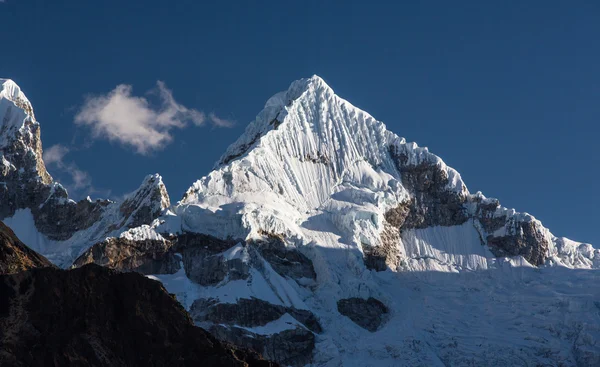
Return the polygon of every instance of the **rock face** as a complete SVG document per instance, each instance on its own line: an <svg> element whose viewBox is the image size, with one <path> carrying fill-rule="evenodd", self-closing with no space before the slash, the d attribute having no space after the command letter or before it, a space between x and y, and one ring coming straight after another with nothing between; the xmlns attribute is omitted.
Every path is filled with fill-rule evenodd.
<svg viewBox="0 0 600 367"><path fill-rule="evenodd" d="M92 366L176 365L195 366L200 362L206 365L233 366L270 366L275 365L262 360L256 355L221 343L200 328L194 327L185 311L164 289L159 283L134 273L118 273L96 265L87 265L82 268L68 271L49 268L34 269L16 274L0 276L0 290L3 296L0 302L0 364L15 366L81 365Z"/></svg>
<svg viewBox="0 0 600 367"><path fill-rule="evenodd" d="M161 214L163 210L170 206L170 200L165 186L160 175L148 175L144 180L139 189L131 195L120 205L119 209L124 219L120 226L125 225L130 228L138 227L144 224L149 224Z"/></svg>
<svg viewBox="0 0 600 367"><path fill-rule="evenodd" d="M209 329L211 333L221 340L226 340L236 345L251 349L258 352L266 359L277 361L282 365L287 366L299 366L310 365L313 361L313 353L315 346L315 337L312 332L302 327L298 327L267 335L263 335L251 332L246 329L233 326L212 325Z"/></svg>
<svg viewBox="0 0 600 367"><path fill-rule="evenodd" d="M256 241L251 241L251 244L272 267L278 273L282 276L294 279L304 284L313 283L316 279L316 274L312 263L309 258L299 251L292 248L286 247L284 237L268 233L261 233L266 237L262 240Z"/></svg>
<svg viewBox="0 0 600 367"><path fill-rule="evenodd" d="M12 230L0 222L0 274L7 274L14 273L40 267L55 267L47 259L29 248L16 237Z"/></svg>
<svg viewBox="0 0 600 367"><path fill-rule="evenodd" d="M275 305L259 299L245 299L241 298L235 303L220 303L213 299L200 299L195 301L190 310L192 317L197 324L206 328L219 338L238 345L255 350L262 354L265 358L274 360L284 365L302 366L311 361L315 342L315 333L320 333L322 329L315 316L310 311ZM262 327L282 319L284 315L288 315L300 324L265 334L251 331L253 327Z"/></svg>
<svg viewBox="0 0 600 367"><path fill-rule="evenodd" d="M226 258L223 253L237 244L234 240L221 240L211 236L191 233L185 233L172 238L175 244L174 250L181 253L186 274L191 280L201 285L215 285L222 281L227 277L232 280L247 279L249 275L249 270L248 265L239 258Z"/></svg>
<svg viewBox="0 0 600 367"><path fill-rule="evenodd" d="M471 199L477 206L475 216L481 224L487 235L486 242L495 256L501 257L522 255L527 261L536 266L544 264L549 256L549 250L551 245L548 237L548 231L542 226L540 222L528 215L519 215L510 211L502 210L498 199L482 199L479 195L474 195Z"/></svg>
<svg viewBox="0 0 600 367"><path fill-rule="evenodd" d="M342 299L337 302L338 310L339 313L349 318L358 325L371 332L375 332L383 323L389 311L387 307L380 301L372 297L365 299L353 297L355 298Z"/></svg>
<svg viewBox="0 0 600 367"><path fill-rule="evenodd" d="M171 245L170 241L154 239L134 240L122 237L120 238L109 238L101 242L96 244L86 251L73 263L73 267L81 267L87 264L93 263L122 271L133 271L145 274L172 274L176 272L180 269L180 260L170 249Z"/></svg>
<svg viewBox="0 0 600 367"><path fill-rule="evenodd" d="M402 178L402 184L409 192L411 196L410 202L397 207L394 212L386 214L386 218L394 218L395 224L401 224L400 228L424 228L434 226L443 226L460 225L468 220L468 216L463 205L466 201L468 191L462 186L460 191L453 190L450 186L448 172L441 167L437 162L433 163L426 161L416 164L409 161L408 152L402 150L405 146L399 147L393 144L390 148L390 153Z"/></svg>
<svg viewBox="0 0 600 367"><path fill-rule="evenodd" d="M26 206L33 202L38 204L47 198L49 191L47 185L52 182L52 178L47 172L41 157L42 149L39 124L35 119L31 105L20 89L12 80L0 79L0 156L0 179L2 183L0 187L0 202L3 204L0 209L0 219L13 215L16 209Z"/></svg>
<svg viewBox="0 0 600 367"><path fill-rule="evenodd" d="M190 312L194 320L199 323L207 321L220 324L227 324L251 327L258 326L263 326L270 322L277 320L287 313L300 322L310 330L319 334L322 330L320 325L315 316L309 310L302 310L291 307L287 307L271 304L267 302L256 298L250 299L240 298L236 304L228 303L216 303L215 300L208 300L202 299L195 301L191 308Z"/></svg>

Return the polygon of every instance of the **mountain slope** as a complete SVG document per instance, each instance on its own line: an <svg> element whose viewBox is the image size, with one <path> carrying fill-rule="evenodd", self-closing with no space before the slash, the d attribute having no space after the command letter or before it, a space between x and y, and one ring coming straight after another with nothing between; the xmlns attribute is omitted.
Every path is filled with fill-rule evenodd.
<svg viewBox="0 0 600 367"><path fill-rule="evenodd" d="M0 222L0 274L9 274L27 270L32 268L43 267L53 267L52 263L42 256L29 248L19 240L11 229L7 227L4 223Z"/></svg>
<svg viewBox="0 0 600 367"><path fill-rule="evenodd" d="M140 222L122 221L123 211L93 223L95 236L87 229L65 241L49 243L44 253L53 254L49 259L65 261L68 256L53 256L67 248L76 268L92 262L123 271L137 271L162 282L190 313L195 323L220 338L257 350L266 357L286 365L352 366L445 365L599 365L600 317L597 304L600 251L590 245L556 237L533 216L502 207L498 200L469 192L459 173L445 164L439 157L387 130L384 124L336 95L322 79L316 76L294 82L289 89L272 97L237 142L231 145L209 174L193 184L179 203L167 209L165 200L149 200L157 210Z"/></svg>
<svg viewBox="0 0 600 367"><path fill-rule="evenodd" d="M240 139L229 147L212 172L194 184L174 208L182 227L174 229L172 217L156 228L157 232L190 232L245 239L234 251L248 269L244 283L227 276L214 284L191 283L183 288L168 275L156 275L188 305L196 321L223 338L244 342L244 330L234 329L243 322L254 329L266 326L253 320L230 319L228 332L223 332L219 304L242 310L246 301L257 299L278 306L307 310L316 316L324 331L317 333L313 359L320 365L416 365L485 363L489 365L518 364L524 361L573 364L598 360L599 353L585 354L597 344L599 322L591 300L597 292L568 299L579 312L572 312L572 325L582 325L586 317L592 317L588 342L566 354L560 352L573 343L582 343L582 339L550 336L538 329L559 323L561 313L546 295L567 290L574 279L588 285L597 273L565 272L555 267L592 269L600 266L600 252L589 245L556 238L533 216L501 207L498 200L469 192L459 174L430 152L388 131L383 124L339 97L317 76L292 83L289 89L272 97ZM519 305L545 321L525 327L529 315L517 313L518 327L493 331L494 320L490 315L506 316L503 306ZM462 308L489 315L465 322L482 336L467 340L451 330L457 327L452 319L434 317L437 313L460 314ZM479 289L485 293L511 286L515 289L511 302L502 296L493 305L471 296L469 289ZM519 294L532 294L526 285L514 282L515 272L526 282L540 282L534 266L548 267L543 276L554 283L541 283L531 300L515 301ZM524 342L529 349L523 352L514 340L536 334L534 340ZM539 301L552 311L540 316L531 306ZM292 270L299 265L314 270L314 277ZM490 283L469 275L474 270L494 279ZM423 291L415 292L405 285L423 282ZM464 299L446 311L450 296ZM227 264L235 247L220 254ZM208 317L194 309L198 305L211 310ZM442 274L434 283L427 280L432 271ZM461 346L447 345L448 338L459 341ZM186 276L193 281L193 272L185 267ZM561 277L567 275L575 277L567 282ZM267 323L276 331L276 322ZM255 308L265 307L255 300Z"/></svg>
<svg viewBox="0 0 600 367"><path fill-rule="evenodd" d="M22 273L0 276L0 289L4 297L0 307L0 364L15 366L51 366L74 365L97 366L129 366L142 365L155 366L176 365L195 366L201 361L207 365L232 366L272 366L254 354L220 343L203 330L193 326L189 317L179 304L164 291L160 284L134 273L119 273L94 265L89 265L83 268L69 271L50 268L34 269Z"/></svg>

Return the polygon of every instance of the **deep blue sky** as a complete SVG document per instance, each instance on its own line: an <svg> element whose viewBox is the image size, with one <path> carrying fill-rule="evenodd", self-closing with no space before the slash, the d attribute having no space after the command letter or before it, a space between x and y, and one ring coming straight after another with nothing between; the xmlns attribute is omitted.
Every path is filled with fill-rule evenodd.
<svg viewBox="0 0 600 367"><path fill-rule="evenodd" d="M287 88L291 81L318 73L341 96L386 123L389 129L432 150L461 173L470 190L499 198L504 205L532 213L556 234L600 245L598 183L600 179L598 141L600 114L600 4L595 1L545 1L457 2L275 1L250 6L250 2L146 1L47 1L7 0L0 4L2 24L0 76L15 79L31 100L42 129L44 147L61 144L77 151L64 157L90 174L98 190L112 189L112 198L135 189L147 173L160 172L175 202L193 182L207 173L226 147L238 137L271 95ZM191 127L174 132L175 140L162 151L145 157L117 144L91 139L89 129L73 125L75 112L88 94L105 94L123 82L133 86L135 95L143 95L159 80L165 81L180 104L238 121L234 128ZM50 172L68 186L69 176L56 169Z"/></svg>

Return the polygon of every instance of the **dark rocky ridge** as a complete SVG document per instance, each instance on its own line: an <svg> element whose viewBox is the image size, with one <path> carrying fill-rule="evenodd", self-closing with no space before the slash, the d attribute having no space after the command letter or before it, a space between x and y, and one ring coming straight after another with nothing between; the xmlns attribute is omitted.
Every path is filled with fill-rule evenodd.
<svg viewBox="0 0 600 367"><path fill-rule="evenodd" d="M136 271L146 275L155 274L172 274L180 269L179 255L183 263L186 274L191 280L201 285L215 285L224 280L248 279L251 266L258 267L262 266L258 256L264 259L282 276L296 280L301 286L314 281L316 276L311 260L294 248L287 248L282 237L265 233L265 239L246 242L242 240L224 240L205 234L186 232L178 235L165 235L166 240L131 240L124 238L110 238L95 244L74 261L73 267L79 267L89 263L93 263L124 271ZM239 244L248 255L251 261L245 262L240 259L225 259L222 253Z"/></svg>
<svg viewBox="0 0 600 367"><path fill-rule="evenodd" d="M40 267L55 267L47 259L29 248L18 239L12 230L1 222L0 223L0 274L7 274L14 273Z"/></svg>
<svg viewBox="0 0 600 367"><path fill-rule="evenodd" d="M460 193L448 189L448 174L439 165L425 161L416 165L408 164L408 154L391 145L390 154L394 160L397 169L401 175L403 185L410 193L412 198L410 202L404 204L400 211L400 216L395 220L396 224L401 223L401 229L424 228L435 226L447 226L464 224L469 218L463 205L467 201L466 187ZM392 217L391 213L386 215L386 219ZM404 215L404 220L400 219Z"/></svg>
<svg viewBox="0 0 600 367"><path fill-rule="evenodd" d="M120 273L95 265L88 265L81 268L68 271L49 268L35 269L15 274L0 276L0 339L0 365L13 366L58 366L69 365L92 366L165 366L169 365L188 366L204 365L225 366L274 366L257 355L222 343L200 328L194 326L189 316L177 301L167 293L160 283L135 273Z"/></svg>
<svg viewBox="0 0 600 367"><path fill-rule="evenodd" d="M180 261L173 251L169 251L172 245L171 241L161 240L132 240L125 238L110 238L98 243L91 247L75 260L72 267L81 267L87 264L93 263L122 271L133 271L148 275L149 274L172 274L176 272L180 269Z"/></svg>
<svg viewBox="0 0 600 367"><path fill-rule="evenodd" d="M531 220L518 220L505 214L501 215L494 214L500 206L498 199L489 199L485 202L476 196L472 196L471 200L477 204L476 217L479 221L487 234L485 239L487 244L494 255L499 257L521 255L530 263L537 266L544 264L547 258L550 245L543 235L543 228L539 222ZM493 234L497 229L506 228L506 234L503 236L494 236Z"/></svg>

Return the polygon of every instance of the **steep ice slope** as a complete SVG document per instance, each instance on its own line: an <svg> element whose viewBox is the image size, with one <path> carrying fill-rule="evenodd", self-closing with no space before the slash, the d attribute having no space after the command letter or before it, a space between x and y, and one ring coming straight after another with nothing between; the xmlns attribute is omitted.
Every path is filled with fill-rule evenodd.
<svg viewBox="0 0 600 367"><path fill-rule="evenodd" d="M0 79L0 218L35 250L41 252L57 265L68 266L85 249L106 236L114 236L132 227L150 223L171 205L160 175L147 176L141 186L121 203L116 203L106 200L83 200L76 202L70 199L65 188L53 180L46 170L42 157L42 145L40 135L40 125L35 118L31 104L17 84L7 79Z"/></svg>
<svg viewBox="0 0 600 367"><path fill-rule="evenodd" d="M543 363L573 365L598 361L599 319L593 299L599 295L594 289L575 294L569 288L577 281L582 290L598 281L598 272L572 271L567 268L599 268L600 252L591 246L555 237L532 216L501 207L497 200L469 193L459 174L430 152L386 130L385 125L334 94L322 79L317 76L292 83L288 91L274 95L236 143L231 145L210 174L195 183L173 210L179 219L154 222L158 232L201 232L221 238L246 239L245 251L258 253L242 262L265 281L257 289L251 277L232 281L227 277L211 286L196 284L181 274L175 275L186 284L182 288L172 275L156 275L182 298L200 323L223 338L252 345L242 326L257 320L228 319L225 305L238 302L238 312L243 309L244 299L260 299L276 306L293 297L303 301L295 306L313 312L324 330L315 334L315 351L311 362L321 365L479 365L525 365ZM338 311L339 301L355 302L356 317L374 312L359 300L371 297L383 302L390 310L381 329L373 333L359 327ZM281 254L300 253L308 259L316 275L311 284L277 266L284 255L270 257L262 250L263 242L276 238L284 244ZM194 308L193 297L210 310L208 316ZM560 315L569 309L568 324ZM555 294L565 294L561 301L553 301ZM298 366L308 361L291 359ZM541 274L534 266L547 267ZM258 300L254 308L264 307ZM564 331L554 331L559 324ZM288 285L282 288L281 277Z"/></svg>
<svg viewBox="0 0 600 367"><path fill-rule="evenodd" d="M261 232L282 234L308 244L316 232L336 232L343 240L338 247L350 246L359 251L384 245L386 235L395 236L400 233L385 233L386 223L403 231L417 229L428 231L438 226L465 225L464 236L471 239L477 236L485 244L491 245L496 255L505 256L522 255L537 266L550 259L568 266L591 266L598 251L590 250L577 253L590 261L575 261L564 255L565 246L557 246L558 241L534 217L501 207L497 200L485 198L481 193L470 195L459 174L425 148L421 148L386 130L385 125L336 95L320 77L314 77L294 82L286 92L278 93L266 103L265 108L249 126L243 136L227 150L212 173L193 184L175 210L181 217L183 230L245 238L260 237ZM412 260L421 253L410 246L406 247L400 257ZM471 253L453 253L460 258L450 261L462 267L463 258ZM487 266L480 261L466 266L468 270ZM494 257L490 252L473 250L484 257ZM402 237L412 242L412 237L403 233ZM315 229L328 224L332 227ZM452 238L464 238L458 234Z"/></svg>

